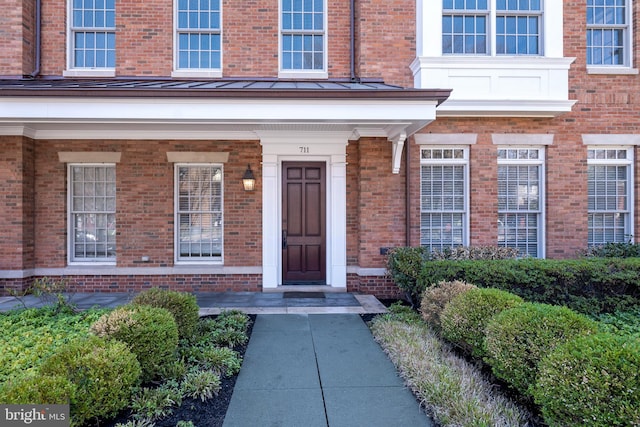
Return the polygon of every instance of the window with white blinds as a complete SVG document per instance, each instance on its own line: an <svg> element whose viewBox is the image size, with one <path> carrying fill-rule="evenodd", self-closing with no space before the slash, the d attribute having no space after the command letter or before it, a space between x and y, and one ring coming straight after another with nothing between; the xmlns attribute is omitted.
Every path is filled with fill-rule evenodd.
<svg viewBox="0 0 640 427"><path fill-rule="evenodd" d="M221 262L223 250L223 171L221 165L197 164L181 165L175 166L176 180L176 231L177 261L195 262Z"/></svg>
<svg viewBox="0 0 640 427"><path fill-rule="evenodd" d="M468 185L468 148L430 148L421 149L421 245L427 247L431 250L440 250L467 245Z"/></svg>
<svg viewBox="0 0 640 427"><path fill-rule="evenodd" d="M544 150L540 148L519 148L499 148L498 153L498 245L518 249L520 256L543 257L542 240L543 216L543 180Z"/></svg>
<svg viewBox="0 0 640 427"><path fill-rule="evenodd" d="M631 182L633 153L631 149L623 148L605 148L588 148L588 246L594 246L608 243L625 242L631 240Z"/></svg>
<svg viewBox="0 0 640 427"><path fill-rule="evenodd" d="M69 195L69 262L99 262L116 263L116 181L115 164L69 164L68 169Z"/></svg>

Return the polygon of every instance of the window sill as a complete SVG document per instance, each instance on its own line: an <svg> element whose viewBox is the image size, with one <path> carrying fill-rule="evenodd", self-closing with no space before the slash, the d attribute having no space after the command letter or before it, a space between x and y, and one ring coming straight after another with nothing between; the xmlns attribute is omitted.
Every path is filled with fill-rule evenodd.
<svg viewBox="0 0 640 427"><path fill-rule="evenodd" d="M171 77L174 78L222 78L222 70L176 70L171 72Z"/></svg>
<svg viewBox="0 0 640 427"><path fill-rule="evenodd" d="M115 77L115 69L70 69L63 71L63 76L66 77Z"/></svg>
<svg viewBox="0 0 640 427"><path fill-rule="evenodd" d="M280 70L278 74L278 78L283 79L307 79L311 80L316 79L328 79L328 72L324 71L315 71L293 70L288 70L284 71Z"/></svg>
<svg viewBox="0 0 640 427"><path fill-rule="evenodd" d="M587 74L598 75L635 75L639 74L639 70L635 68L625 67L618 67L614 66L610 67L592 66L587 66Z"/></svg>

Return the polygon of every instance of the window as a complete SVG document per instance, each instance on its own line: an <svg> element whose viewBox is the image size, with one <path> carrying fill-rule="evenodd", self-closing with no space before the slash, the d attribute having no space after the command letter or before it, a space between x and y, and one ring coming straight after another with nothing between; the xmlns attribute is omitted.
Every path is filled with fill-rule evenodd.
<svg viewBox="0 0 640 427"><path fill-rule="evenodd" d="M325 9L324 0L281 0L281 71L326 71L325 36Z"/></svg>
<svg viewBox="0 0 640 427"><path fill-rule="evenodd" d="M71 49L71 68L115 68L115 0L72 0L71 35L72 44Z"/></svg>
<svg viewBox="0 0 640 427"><path fill-rule="evenodd" d="M544 257L542 246L543 214L542 208L544 151L540 148L519 148L498 148L498 245L518 249L521 256Z"/></svg>
<svg viewBox="0 0 640 427"><path fill-rule="evenodd" d="M519 55L541 55L541 27L542 13L541 0L495 0L495 11L490 0L443 0L442 25L442 54Z"/></svg>
<svg viewBox="0 0 640 427"><path fill-rule="evenodd" d="M627 0L587 0L587 64L601 66L630 66L628 57L630 52L629 25Z"/></svg>
<svg viewBox="0 0 640 427"><path fill-rule="evenodd" d="M177 60L176 69L181 70L221 69L221 17L220 0L177 0Z"/></svg>
<svg viewBox="0 0 640 427"><path fill-rule="evenodd" d="M222 262L223 234L223 192L222 185L223 171L221 165L201 164L175 165L176 193L176 261L196 262L200 261L217 262Z"/></svg>
<svg viewBox="0 0 640 427"><path fill-rule="evenodd" d="M467 189L468 175L468 150L464 148L443 148L431 147L421 149L421 245L427 247L431 250L440 250L467 245L467 217L468 193Z"/></svg>
<svg viewBox="0 0 640 427"><path fill-rule="evenodd" d="M93 262L100 261L115 263L116 249L116 225L115 218L116 196L115 165L70 164L68 168L69 192L69 239L70 243L69 262Z"/></svg>
<svg viewBox="0 0 640 427"><path fill-rule="evenodd" d="M631 196L631 183L633 156L631 148L588 148L588 245L593 246L608 243L628 242L631 238Z"/></svg>

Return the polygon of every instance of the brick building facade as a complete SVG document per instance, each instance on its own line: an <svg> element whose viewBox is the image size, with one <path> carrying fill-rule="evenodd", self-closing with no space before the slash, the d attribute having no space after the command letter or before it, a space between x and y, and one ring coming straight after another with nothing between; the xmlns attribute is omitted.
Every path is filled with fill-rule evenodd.
<svg viewBox="0 0 640 427"><path fill-rule="evenodd" d="M209 0L154 0L143 5L129 0L11 0L0 20L0 165L1 191L0 282L4 289L24 286L37 276L64 277L77 290L137 290L153 286L210 291L275 289L284 284L324 284L339 289L393 297L397 291L384 275L385 248L420 244L435 248L463 245L506 245L536 257L569 258L590 244L632 239L637 233L638 127L637 4L628 0L607 7L591 0L577 2L480 0L466 1L291 0L240 2ZM255 190L246 192L241 181L249 165L255 177Z"/></svg>

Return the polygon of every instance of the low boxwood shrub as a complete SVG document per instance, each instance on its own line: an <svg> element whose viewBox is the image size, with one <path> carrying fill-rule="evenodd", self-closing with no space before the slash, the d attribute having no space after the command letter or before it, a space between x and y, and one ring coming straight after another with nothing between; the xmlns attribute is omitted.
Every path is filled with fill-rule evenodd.
<svg viewBox="0 0 640 427"><path fill-rule="evenodd" d="M460 294L453 298L445 307L441 315L442 336L449 341L474 357L481 358L485 355L485 327L492 317L504 310L514 307L523 303L522 298L508 292L490 288L476 288Z"/></svg>
<svg viewBox="0 0 640 427"><path fill-rule="evenodd" d="M189 293L166 290L158 288L151 288L136 295L132 301L133 304L146 305L167 309L174 317L178 328L179 338L190 338L196 331L199 319L199 308L195 296Z"/></svg>
<svg viewBox="0 0 640 427"><path fill-rule="evenodd" d="M533 391L535 402L540 405L544 419L550 426L577 427L581 426L606 427L640 425L640 339L613 335L608 333L601 333L575 339L559 346L540 362L538 380Z"/></svg>
<svg viewBox="0 0 640 427"><path fill-rule="evenodd" d="M441 327L440 317L442 312L445 307L453 298L462 293L476 288L475 285L455 280L457 281L442 281L433 286L426 289L422 296L420 308L420 312L423 319L436 331L440 331Z"/></svg>
<svg viewBox="0 0 640 427"><path fill-rule="evenodd" d="M610 242L603 245L594 246L578 253L579 255L589 257L618 258L640 257L640 244L629 242Z"/></svg>
<svg viewBox="0 0 640 427"><path fill-rule="evenodd" d="M503 379L525 396L530 396L536 380L538 365L541 359L548 354L556 347L572 339L597 332L598 326L596 322L565 307L536 303L524 303L513 308L505 310L493 317L487 324L485 341L486 349L485 361L491 366L496 377Z"/></svg>
<svg viewBox="0 0 640 427"><path fill-rule="evenodd" d="M36 374L28 376L10 380L0 388L0 402L7 404L69 404L74 399L76 387L67 377L58 375L50 376Z"/></svg>
<svg viewBox="0 0 640 427"><path fill-rule="evenodd" d="M610 313L602 314L594 318L599 322L599 323L602 330L608 332L618 335L632 335L640 339L640 308L628 311L618 311L614 313Z"/></svg>
<svg viewBox="0 0 640 427"><path fill-rule="evenodd" d="M144 305L126 305L116 309L97 320L91 327L91 331L98 336L118 340L128 344L131 350L136 356L141 366L143 383L150 381L162 374L166 365L176 361L178 341L178 332L176 323L172 314L165 309Z"/></svg>
<svg viewBox="0 0 640 427"><path fill-rule="evenodd" d="M61 347L52 355L44 360L40 368L40 374L45 377L63 377L69 380L76 389L70 404L73 425L80 425L92 419L111 417L115 415L124 408L128 406L134 387L138 385L141 371L140 366L134 354L130 351L125 343L114 340L105 340L95 336L90 336L74 340Z"/></svg>

